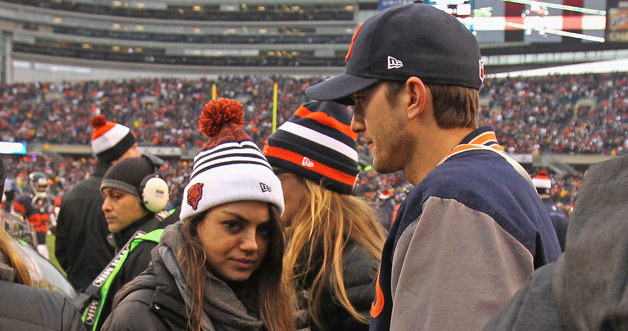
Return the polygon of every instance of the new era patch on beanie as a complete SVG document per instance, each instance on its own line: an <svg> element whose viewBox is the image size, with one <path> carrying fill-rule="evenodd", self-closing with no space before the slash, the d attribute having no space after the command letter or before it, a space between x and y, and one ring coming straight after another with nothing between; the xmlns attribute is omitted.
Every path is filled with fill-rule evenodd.
<svg viewBox="0 0 628 331"><path fill-rule="evenodd" d="M344 194L350 194L355 184L358 172L357 134L350 130L351 116L344 105L328 101L314 101L306 104L297 109L290 119L280 126L274 134L269 137L263 150L271 166L283 169L310 180L328 189Z"/></svg>
<svg viewBox="0 0 628 331"><path fill-rule="evenodd" d="M427 83L460 86L476 89L480 88L484 75L484 69L477 40L470 31L453 16L428 4L408 4L387 9L367 19L356 31L346 57L346 66L345 73L321 82L306 89L306 95L317 100L333 100L352 105L351 95L382 80L405 81L410 77L415 76Z"/></svg>
<svg viewBox="0 0 628 331"><path fill-rule="evenodd" d="M92 118L90 123L92 127L92 137L91 144L93 152L100 161L105 162L110 162L116 160L132 147L137 142L131 130L127 127L117 123L107 121L105 115L99 115Z"/></svg>
<svg viewBox="0 0 628 331"><path fill-rule="evenodd" d="M243 130L244 117L242 110L242 104L232 99L219 98L206 104L202 112L199 127L202 133L211 139L196 156L190 180L185 189L180 214L182 220L204 212L215 206L231 202L252 200L268 202L275 205L282 214L284 209L284 204L282 188L279 180L258 147Z"/></svg>

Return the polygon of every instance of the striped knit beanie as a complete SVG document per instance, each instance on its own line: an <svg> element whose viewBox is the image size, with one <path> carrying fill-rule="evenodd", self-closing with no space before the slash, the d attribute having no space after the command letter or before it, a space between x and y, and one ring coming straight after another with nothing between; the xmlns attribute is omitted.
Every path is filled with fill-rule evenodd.
<svg viewBox="0 0 628 331"><path fill-rule="evenodd" d="M129 128L117 123L107 121L104 115L99 115L91 118L92 134L91 144L93 153L95 154L99 161L109 163L119 158L136 143L135 137Z"/></svg>
<svg viewBox="0 0 628 331"><path fill-rule="evenodd" d="M534 178L532 178L533 183L539 194L550 194L551 192L551 180L548 176L547 172L544 170L540 170Z"/></svg>
<svg viewBox="0 0 628 331"><path fill-rule="evenodd" d="M306 104L297 109L290 119L280 126L274 134L269 137L264 148L265 155L273 167L280 168L310 180L328 189L343 194L351 194L356 181L358 172L357 134L350 129L351 116L344 105L329 101L315 101Z"/></svg>
<svg viewBox="0 0 628 331"><path fill-rule="evenodd" d="M242 129L244 120L241 103L231 99L219 98L206 104L202 112L199 122L200 131L211 139L195 157L193 169L190 180L185 189L179 218L183 220L222 204L239 201L262 201L274 204L282 214L284 209L284 204L282 188L279 180L258 147Z"/></svg>

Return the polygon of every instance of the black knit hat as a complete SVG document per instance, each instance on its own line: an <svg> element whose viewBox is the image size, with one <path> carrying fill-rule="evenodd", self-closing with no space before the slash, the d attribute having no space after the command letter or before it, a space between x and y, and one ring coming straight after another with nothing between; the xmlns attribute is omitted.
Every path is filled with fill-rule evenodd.
<svg viewBox="0 0 628 331"><path fill-rule="evenodd" d="M357 134L350 130L351 116L344 105L328 101L314 101L301 106L288 121L281 125L273 135L269 137L263 151L271 166L283 169L313 181L326 188L344 194L350 194L356 181L358 172L358 157L356 145Z"/></svg>
<svg viewBox="0 0 628 331"><path fill-rule="evenodd" d="M153 165L146 157L132 157L130 158L126 158L116 163L108 169L103 178L100 188L101 192L105 188L114 188L134 195L141 199L140 186L144 178L156 172Z"/></svg>
<svg viewBox="0 0 628 331"><path fill-rule="evenodd" d="M378 13L365 21L356 31L345 59L347 61L345 73L319 83L308 88L305 93L315 100L333 100L348 104L354 104L351 95L372 85L381 80L406 81L409 77L416 76L427 83L460 86L479 89L482 83L484 72L478 42L471 32L452 15L426 4L409 4L391 8Z"/></svg>

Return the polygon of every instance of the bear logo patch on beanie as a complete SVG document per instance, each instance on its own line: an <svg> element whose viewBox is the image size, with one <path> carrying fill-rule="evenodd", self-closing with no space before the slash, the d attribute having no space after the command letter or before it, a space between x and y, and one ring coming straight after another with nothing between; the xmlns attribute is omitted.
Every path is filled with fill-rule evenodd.
<svg viewBox="0 0 628 331"><path fill-rule="evenodd" d="M197 183L193 185L188 189L187 203L191 206L193 210L197 210L199 201L201 200L202 196L202 189L204 184L202 183Z"/></svg>

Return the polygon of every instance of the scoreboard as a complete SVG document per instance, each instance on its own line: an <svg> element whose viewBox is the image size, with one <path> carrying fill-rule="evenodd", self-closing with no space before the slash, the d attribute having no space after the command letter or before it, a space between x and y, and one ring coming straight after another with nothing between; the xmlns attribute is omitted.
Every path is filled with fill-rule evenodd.
<svg viewBox="0 0 628 331"><path fill-rule="evenodd" d="M606 33L607 41L614 42L628 42L628 0L608 0L608 21Z"/></svg>
<svg viewBox="0 0 628 331"><path fill-rule="evenodd" d="M628 41L628 0L471 0L423 0L422 2L431 5L455 16L470 30L475 34L480 44L529 43L541 43L581 42L602 43L609 37L609 41ZM380 0L380 10L396 5L422 1L400 0Z"/></svg>

